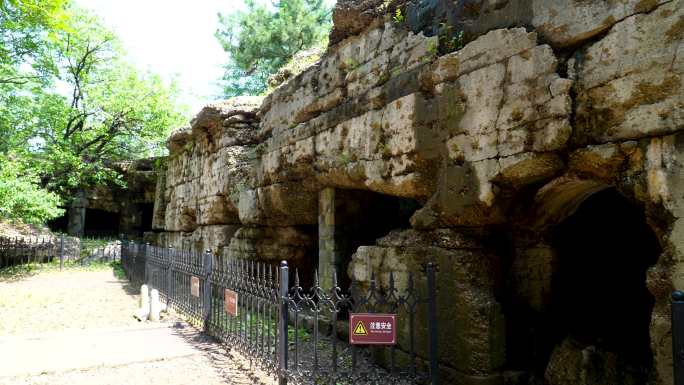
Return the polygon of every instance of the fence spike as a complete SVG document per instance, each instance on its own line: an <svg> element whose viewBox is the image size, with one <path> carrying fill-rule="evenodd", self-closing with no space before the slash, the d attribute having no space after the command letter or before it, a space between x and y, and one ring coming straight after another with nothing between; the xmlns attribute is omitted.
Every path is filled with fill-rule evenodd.
<svg viewBox="0 0 684 385"><path fill-rule="evenodd" d="M407 292L409 293L413 292L414 285L413 278L413 272L409 271L408 275Z"/></svg>
<svg viewBox="0 0 684 385"><path fill-rule="evenodd" d="M300 285L299 277L298 272L298 268L296 268L295 271L295 287L299 287Z"/></svg>
<svg viewBox="0 0 684 385"><path fill-rule="evenodd" d="M393 271L390 271L389 282L389 289L391 292L395 288L394 273Z"/></svg>

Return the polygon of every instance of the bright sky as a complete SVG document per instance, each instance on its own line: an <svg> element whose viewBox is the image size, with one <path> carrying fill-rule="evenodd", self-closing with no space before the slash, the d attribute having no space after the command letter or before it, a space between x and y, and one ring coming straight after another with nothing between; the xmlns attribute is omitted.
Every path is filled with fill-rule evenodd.
<svg viewBox="0 0 684 385"><path fill-rule="evenodd" d="M226 60L226 55L214 35L218 22L217 12L227 13L242 6L242 0L76 0L81 6L91 9L103 19L106 25L115 31L121 39L131 59L142 70L150 70L168 79L175 76L181 90L181 101L189 105L193 114L209 101L215 100L220 93L220 88L216 83L223 73L221 66Z"/></svg>

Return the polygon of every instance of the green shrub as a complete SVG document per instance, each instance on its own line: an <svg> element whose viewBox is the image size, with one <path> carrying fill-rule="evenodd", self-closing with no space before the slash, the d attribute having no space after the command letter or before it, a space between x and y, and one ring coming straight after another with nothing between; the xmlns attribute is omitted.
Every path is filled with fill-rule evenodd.
<svg viewBox="0 0 684 385"><path fill-rule="evenodd" d="M20 220L26 223L35 224L43 224L48 220L64 215L64 210L59 208L61 201L58 195L48 191L40 186L40 179L35 171L24 168L20 163L9 158L0 157L0 217L12 220Z"/></svg>

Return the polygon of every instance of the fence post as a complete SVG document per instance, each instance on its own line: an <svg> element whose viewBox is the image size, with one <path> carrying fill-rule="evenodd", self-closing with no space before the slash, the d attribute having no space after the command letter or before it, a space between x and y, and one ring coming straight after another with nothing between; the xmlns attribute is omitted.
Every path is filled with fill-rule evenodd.
<svg viewBox="0 0 684 385"><path fill-rule="evenodd" d="M428 321L429 343L430 378L431 385L435 385L439 384L438 343L438 334L436 296L435 271L435 266L431 261L426 266L428 295Z"/></svg>
<svg viewBox="0 0 684 385"><path fill-rule="evenodd" d="M144 256L145 259L143 267L143 275L142 273L143 279L143 284L148 284L149 287L148 266L148 265L150 258L151 246L149 242L148 241L145 245L145 249Z"/></svg>
<svg viewBox="0 0 684 385"><path fill-rule="evenodd" d="M203 310L204 328L207 332L211 314L211 286L210 277L212 270L213 260L213 256L210 249L205 251L204 258L204 277Z"/></svg>
<svg viewBox="0 0 684 385"><path fill-rule="evenodd" d="M173 283L173 279L172 266L173 262L174 250L170 245L168 248L168 257L166 261L167 265L166 280L167 278L167 290L166 294L167 306L170 310L171 302L171 294L173 291L172 287Z"/></svg>
<svg viewBox="0 0 684 385"><path fill-rule="evenodd" d="M130 251L130 241L125 238L124 239L124 244L125 248L123 249L122 250L122 265L125 271L127 279L131 282L131 261L132 257Z"/></svg>
<svg viewBox="0 0 684 385"><path fill-rule="evenodd" d="M60 259L60 271L62 271L64 266L64 233L61 233L60 236L59 261Z"/></svg>
<svg viewBox="0 0 684 385"><path fill-rule="evenodd" d="M286 261L281 261L280 270L280 286L278 298L280 302L280 309L278 323L278 332L279 336L278 343L278 371L279 385L287 385L288 353L288 333L289 315L287 299L289 287L289 279L288 266Z"/></svg>
<svg viewBox="0 0 684 385"><path fill-rule="evenodd" d="M674 375L674 385L684 385L684 292L677 290L672 293L672 310L671 308L672 317L671 321L672 335L673 363Z"/></svg>

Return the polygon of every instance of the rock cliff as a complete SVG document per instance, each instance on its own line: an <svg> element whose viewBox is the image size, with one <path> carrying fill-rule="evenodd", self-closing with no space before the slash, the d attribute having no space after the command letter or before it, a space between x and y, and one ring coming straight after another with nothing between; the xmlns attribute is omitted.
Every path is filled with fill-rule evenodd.
<svg viewBox="0 0 684 385"><path fill-rule="evenodd" d="M440 299L440 325L451 342L440 350L445 372L458 384L573 383L579 377L588 384L606 373L625 373L616 383L672 384L668 293L674 288L684 288L684 187L681 176L684 154L684 1L596 1L488 0L387 2L382 1L338 1L330 46L320 61L263 98L241 97L204 107L188 126L173 133L167 143L171 153L158 183L155 213L156 242L177 247L192 247L239 258L276 261L285 258L310 276L316 267L324 277L333 271L367 285L370 270L380 271L379 281L386 280L388 271L415 271L429 260L440 263L440 286L452 295ZM566 224L589 215L581 208L602 197L637 210L615 210L609 227L640 220L645 229L632 239L657 239L657 248L645 250L633 265L624 261L625 287L635 287L636 318L643 317L645 342L638 350L601 344L600 330L555 326L558 308L579 309L563 299L571 281L581 280L560 241L583 230ZM587 287L610 290L612 276L587 280ZM587 367L581 358L592 356L606 368ZM615 251L624 243L617 235ZM614 279L617 291L624 281ZM629 361L640 354L649 358ZM396 9L406 18L397 20Z"/></svg>

